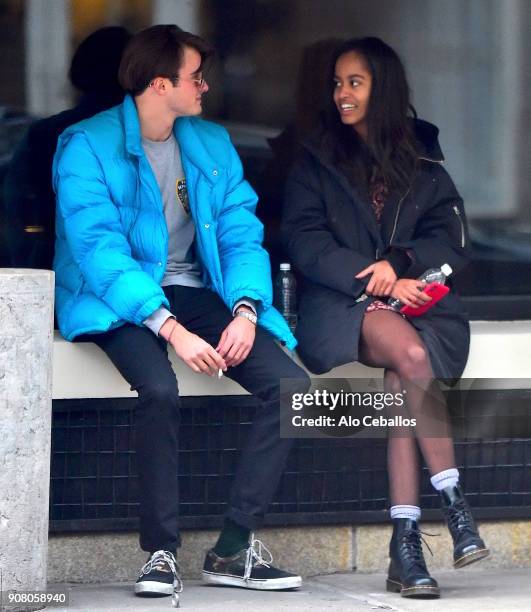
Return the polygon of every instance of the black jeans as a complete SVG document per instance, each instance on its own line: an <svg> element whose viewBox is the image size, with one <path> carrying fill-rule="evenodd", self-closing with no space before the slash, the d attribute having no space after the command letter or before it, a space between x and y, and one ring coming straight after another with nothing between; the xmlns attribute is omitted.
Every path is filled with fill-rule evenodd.
<svg viewBox="0 0 531 612"><path fill-rule="evenodd" d="M136 449L139 480L140 512L140 546L149 553L161 549L173 551L181 545L178 524L179 509L178 486L178 437L180 401L177 380L168 358L165 341L156 337L149 329L129 324L106 333L86 336L82 340L91 340L103 349L139 397L136 412ZM226 374L259 399L250 433L242 452L230 495L227 516L236 523L253 530L259 525L274 494L293 440L280 438L280 415L279 378L292 379L295 392L306 392L310 383L307 374L284 353L269 334L258 326L254 345L247 359L237 367L229 368ZM215 347L223 331L232 319L231 314L218 295L207 289L173 286L165 289L172 310L180 323Z"/></svg>

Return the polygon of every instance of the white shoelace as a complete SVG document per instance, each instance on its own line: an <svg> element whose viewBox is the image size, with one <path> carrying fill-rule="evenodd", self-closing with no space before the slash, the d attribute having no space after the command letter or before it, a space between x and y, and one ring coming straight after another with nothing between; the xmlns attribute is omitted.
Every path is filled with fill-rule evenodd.
<svg viewBox="0 0 531 612"><path fill-rule="evenodd" d="M178 565L176 560L173 554L167 551L161 550L154 552L146 564L142 567L140 576L148 574L150 572L163 562L167 564L172 572L173 576L173 583L172 606L176 608L180 607L179 599L179 595L183 590L183 584L179 574Z"/></svg>
<svg viewBox="0 0 531 612"><path fill-rule="evenodd" d="M271 553L263 543L259 540L254 538L254 533L251 533L251 542L246 554L245 569L243 578L247 581L250 577L252 570L255 565L263 565L269 568L273 561L273 557ZM270 557L267 561L263 558L262 554L264 551Z"/></svg>

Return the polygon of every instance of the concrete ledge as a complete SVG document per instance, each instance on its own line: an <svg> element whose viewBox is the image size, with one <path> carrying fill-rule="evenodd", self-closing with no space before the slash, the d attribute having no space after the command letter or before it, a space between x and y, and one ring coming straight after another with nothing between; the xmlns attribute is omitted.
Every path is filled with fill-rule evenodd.
<svg viewBox="0 0 531 612"><path fill-rule="evenodd" d="M494 321L472 321L471 325L472 337L469 358L463 378L496 379L507 379L504 388L527 388L528 381L519 384L518 379L529 379L529 347L531 343L531 321L498 322ZM53 365L53 399L78 398L135 397L136 393L132 391L111 362L97 346L91 343L68 343L55 331ZM183 396L198 395L237 395L246 393L239 385L224 377L220 380L194 373L170 351L170 358L179 382L180 391ZM366 367L358 363L351 363L334 369L323 376L331 378L366 378L381 377L380 370ZM295 354L293 358L300 364Z"/></svg>
<svg viewBox="0 0 531 612"><path fill-rule="evenodd" d="M271 551L278 565L308 576L355 570L366 573L386 572L388 563L388 547L391 531L388 525L339 526L262 529L257 535ZM48 582L95 583L129 581L136 579L139 569L146 562L147 554L139 549L137 533L110 534L51 535L49 541L48 564ZM481 532L492 552L491 557L474 566L478 569L506 569L531 567L531 521L486 521L480 524ZM183 545L178 555L185 579L196 579L200 577L205 551L215 543L217 530L199 531L183 531ZM434 556L425 550L426 561L431 570L452 569L452 546L446 527L441 523L422 523L423 532L442 534L438 537L426 537Z"/></svg>

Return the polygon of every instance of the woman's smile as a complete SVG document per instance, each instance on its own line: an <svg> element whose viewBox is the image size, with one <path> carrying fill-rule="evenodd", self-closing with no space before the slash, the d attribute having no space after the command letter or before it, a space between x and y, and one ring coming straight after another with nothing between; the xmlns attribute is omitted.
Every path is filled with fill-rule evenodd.
<svg viewBox="0 0 531 612"><path fill-rule="evenodd" d="M359 110L359 105L355 103L347 102L340 102L338 106L338 109L341 115L347 115Z"/></svg>

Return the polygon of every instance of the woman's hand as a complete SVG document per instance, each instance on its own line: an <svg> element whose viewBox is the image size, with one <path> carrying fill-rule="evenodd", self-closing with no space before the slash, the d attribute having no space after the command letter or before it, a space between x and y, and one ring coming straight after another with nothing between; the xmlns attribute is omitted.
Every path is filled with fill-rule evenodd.
<svg viewBox="0 0 531 612"><path fill-rule="evenodd" d="M387 261L383 260L370 265L355 276L356 279L361 279L371 274L373 274L365 290L366 295L385 296L389 296L397 279L397 276L392 267Z"/></svg>
<svg viewBox="0 0 531 612"><path fill-rule="evenodd" d="M401 279L396 281L390 295L399 300L404 304L413 308L416 308L423 305L432 299L429 295L424 292L423 289L426 285L426 283L417 279Z"/></svg>

